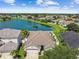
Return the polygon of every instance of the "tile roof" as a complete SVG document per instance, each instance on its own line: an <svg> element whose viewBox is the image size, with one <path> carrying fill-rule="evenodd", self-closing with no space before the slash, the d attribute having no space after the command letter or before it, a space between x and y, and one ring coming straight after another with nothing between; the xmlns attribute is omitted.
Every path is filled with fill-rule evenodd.
<svg viewBox="0 0 79 59"><path fill-rule="evenodd" d="M5 53L10 52L17 49L18 44L11 41L7 43L6 43L2 46L0 48L0 53Z"/></svg>
<svg viewBox="0 0 79 59"><path fill-rule="evenodd" d="M1 47L4 43L5 44L1 39L0 41L0 45Z"/></svg>
<svg viewBox="0 0 79 59"><path fill-rule="evenodd" d="M45 31L31 31L27 39L27 43L26 41L27 45L26 43L27 47L32 46L34 46L40 48L41 44L42 46L43 44L44 48L49 48L54 47L55 43L54 39L53 41L54 37L53 39L51 35L49 32Z"/></svg>
<svg viewBox="0 0 79 59"><path fill-rule="evenodd" d="M18 38L19 34L20 34L20 30L10 29L3 29L1 30L0 31L0 40L1 38L4 39L11 39Z"/></svg>
<svg viewBox="0 0 79 59"><path fill-rule="evenodd" d="M79 48L79 34L73 31L70 31L62 33L62 36L66 44L72 48Z"/></svg>

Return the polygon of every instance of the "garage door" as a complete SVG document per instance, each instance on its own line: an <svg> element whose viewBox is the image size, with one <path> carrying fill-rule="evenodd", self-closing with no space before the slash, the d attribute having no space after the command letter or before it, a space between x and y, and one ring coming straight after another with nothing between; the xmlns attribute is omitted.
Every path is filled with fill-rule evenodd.
<svg viewBox="0 0 79 59"><path fill-rule="evenodd" d="M26 59L38 59L38 55L39 51L38 49L34 49L34 47L29 48L31 49L27 49L27 55Z"/></svg>

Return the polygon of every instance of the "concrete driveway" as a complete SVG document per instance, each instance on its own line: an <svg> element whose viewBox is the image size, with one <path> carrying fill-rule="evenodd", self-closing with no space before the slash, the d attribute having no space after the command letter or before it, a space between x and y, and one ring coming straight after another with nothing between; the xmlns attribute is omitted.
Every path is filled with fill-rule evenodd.
<svg viewBox="0 0 79 59"><path fill-rule="evenodd" d="M8 53L3 53L0 59L13 59L13 57Z"/></svg>
<svg viewBox="0 0 79 59"><path fill-rule="evenodd" d="M36 50L27 50L27 55L26 59L38 59L38 52L40 51Z"/></svg>

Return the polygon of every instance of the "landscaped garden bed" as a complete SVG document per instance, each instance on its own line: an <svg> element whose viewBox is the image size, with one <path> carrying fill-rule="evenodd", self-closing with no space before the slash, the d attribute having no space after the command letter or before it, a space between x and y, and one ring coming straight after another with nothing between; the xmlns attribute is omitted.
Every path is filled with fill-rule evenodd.
<svg viewBox="0 0 79 59"><path fill-rule="evenodd" d="M18 49L13 51L10 53L13 57L14 58L25 59L26 55L26 51L24 51L24 44L22 44Z"/></svg>

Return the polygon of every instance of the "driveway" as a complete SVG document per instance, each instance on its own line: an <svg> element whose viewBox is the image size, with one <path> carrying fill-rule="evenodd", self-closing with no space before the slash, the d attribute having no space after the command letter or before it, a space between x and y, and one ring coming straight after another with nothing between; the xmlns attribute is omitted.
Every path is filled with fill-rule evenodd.
<svg viewBox="0 0 79 59"><path fill-rule="evenodd" d="M27 55L26 59L38 59L38 50L27 50Z"/></svg>
<svg viewBox="0 0 79 59"><path fill-rule="evenodd" d="M3 53L0 59L13 59L13 57L8 53Z"/></svg>

